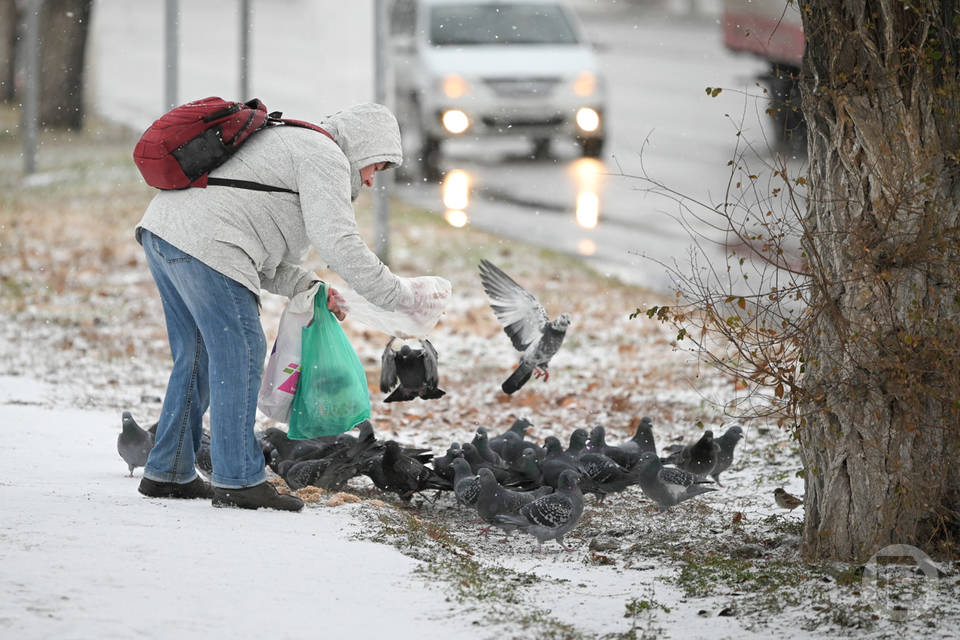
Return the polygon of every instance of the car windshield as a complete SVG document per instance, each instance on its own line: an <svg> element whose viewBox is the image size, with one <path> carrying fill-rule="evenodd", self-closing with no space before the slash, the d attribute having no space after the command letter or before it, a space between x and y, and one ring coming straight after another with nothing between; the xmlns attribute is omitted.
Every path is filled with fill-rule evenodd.
<svg viewBox="0 0 960 640"><path fill-rule="evenodd" d="M560 5L536 4L478 4L439 5L432 8L430 14L430 42L436 46L456 46L513 44L536 45L577 45L577 35Z"/></svg>

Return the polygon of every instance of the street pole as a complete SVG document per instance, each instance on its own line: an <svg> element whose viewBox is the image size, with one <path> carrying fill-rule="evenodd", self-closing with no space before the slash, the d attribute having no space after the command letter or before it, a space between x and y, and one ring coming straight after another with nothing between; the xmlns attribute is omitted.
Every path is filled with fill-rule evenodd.
<svg viewBox="0 0 960 640"><path fill-rule="evenodd" d="M239 100L244 101L251 99L250 92L250 54L251 4L250 0L240 0L240 61L239 84Z"/></svg>
<svg viewBox="0 0 960 640"><path fill-rule="evenodd" d="M375 85L374 89L375 103L387 104L387 50L389 39L387 24L387 0L374 0L374 77ZM375 252L385 264L389 264L389 193L394 171L375 173L374 192L374 214Z"/></svg>
<svg viewBox="0 0 960 640"><path fill-rule="evenodd" d="M33 174L36 170L36 160L38 117L39 73L39 16L43 6L43 0L33 0L26 6L25 27L25 80L22 118L24 171L25 175Z"/></svg>
<svg viewBox="0 0 960 640"><path fill-rule="evenodd" d="M166 0L165 5L165 104L164 112L178 105L178 48L179 42L178 25L178 0Z"/></svg>

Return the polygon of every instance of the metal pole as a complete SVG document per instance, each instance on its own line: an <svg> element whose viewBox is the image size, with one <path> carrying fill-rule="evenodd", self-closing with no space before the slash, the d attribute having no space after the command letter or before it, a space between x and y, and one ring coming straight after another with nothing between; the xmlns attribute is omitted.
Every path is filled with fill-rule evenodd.
<svg viewBox="0 0 960 640"><path fill-rule="evenodd" d="M387 60L386 51L388 43L387 12L387 0L374 0L374 78L375 84L374 89L375 103L387 104ZM385 264L389 264L389 203L388 198L393 176L393 171L375 173L374 194L374 214L375 252Z"/></svg>
<svg viewBox="0 0 960 640"><path fill-rule="evenodd" d="M179 0L166 0L165 5L165 110L169 110L178 105L178 69L179 65L178 54L179 39L178 8Z"/></svg>
<svg viewBox="0 0 960 640"><path fill-rule="evenodd" d="M252 9L250 0L240 0L240 60L239 83L239 100L244 101L251 99L250 90L250 53L251 39L250 35L251 23L251 13Z"/></svg>
<svg viewBox="0 0 960 640"><path fill-rule="evenodd" d="M22 116L24 173L30 175L36 171L36 157L38 125L39 67L39 16L43 6L43 0L32 0L26 5L25 28L25 77L24 96Z"/></svg>

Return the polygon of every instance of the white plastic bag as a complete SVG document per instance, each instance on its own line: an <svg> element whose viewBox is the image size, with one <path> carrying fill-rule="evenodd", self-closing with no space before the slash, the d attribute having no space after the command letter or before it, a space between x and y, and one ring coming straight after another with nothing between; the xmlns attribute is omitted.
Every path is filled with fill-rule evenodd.
<svg viewBox="0 0 960 640"><path fill-rule="evenodd" d="M346 302L348 319L356 321L370 328L386 334L404 339L425 338L436 325L445 311L452 291L452 285L448 280L435 276L423 276L406 279L414 294L414 308L411 312L387 311L369 302L358 293L346 287L335 287L341 294Z"/></svg>
<svg viewBox="0 0 960 640"><path fill-rule="evenodd" d="M264 372L258 397L258 409L269 417L283 423L289 422L293 401L300 375L302 328L311 322L314 312L314 299L320 287L316 285L290 299L280 318L277 337Z"/></svg>

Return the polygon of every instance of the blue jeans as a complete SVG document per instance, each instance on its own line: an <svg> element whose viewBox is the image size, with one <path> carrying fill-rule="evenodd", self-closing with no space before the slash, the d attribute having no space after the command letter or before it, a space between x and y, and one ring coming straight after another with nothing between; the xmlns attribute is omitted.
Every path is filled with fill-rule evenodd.
<svg viewBox="0 0 960 640"><path fill-rule="evenodd" d="M214 487L237 488L255 485L266 480L264 457L254 432L258 395L266 350L266 342L260 321L257 296L247 288L143 229L140 239L162 302L173 363L156 434L156 441L144 470L144 477L160 482L188 482L196 477L195 456L201 442L203 414L210 407L212 476Z"/></svg>

